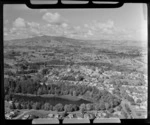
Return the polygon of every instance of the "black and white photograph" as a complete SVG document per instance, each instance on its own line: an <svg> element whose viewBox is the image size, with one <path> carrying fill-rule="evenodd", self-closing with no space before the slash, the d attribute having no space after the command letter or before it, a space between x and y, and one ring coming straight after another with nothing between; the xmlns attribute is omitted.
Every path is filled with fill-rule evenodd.
<svg viewBox="0 0 150 125"><path fill-rule="evenodd" d="M4 101L5 119L17 119L21 120L34 119L69 119L77 122L77 119L92 119L96 120L107 119L147 119L148 88L147 73L147 45L148 41L147 24L147 8L146 4L140 3L125 3L121 8L97 9L99 8L88 9L84 8L80 9L32 9L22 4L10 4L4 5L3 16L3 28L4 77L4 93L5 99Z"/></svg>

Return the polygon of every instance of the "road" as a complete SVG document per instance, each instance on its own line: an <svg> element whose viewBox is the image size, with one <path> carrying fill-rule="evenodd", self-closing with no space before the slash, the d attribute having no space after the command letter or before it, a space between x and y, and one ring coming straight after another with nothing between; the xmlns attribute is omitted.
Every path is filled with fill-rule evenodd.
<svg viewBox="0 0 150 125"><path fill-rule="evenodd" d="M35 110L27 110L29 111L25 111L16 117L12 119L21 119L24 115L33 111Z"/></svg>
<svg viewBox="0 0 150 125"><path fill-rule="evenodd" d="M139 118L136 114L136 113L133 109L129 101L128 101L124 99L125 100L122 100L121 104L124 110L127 114L129 114L126 109L125 106L125 104L129 104L128 105L131 111L131 114L134 119L138 119Z"/></svg>

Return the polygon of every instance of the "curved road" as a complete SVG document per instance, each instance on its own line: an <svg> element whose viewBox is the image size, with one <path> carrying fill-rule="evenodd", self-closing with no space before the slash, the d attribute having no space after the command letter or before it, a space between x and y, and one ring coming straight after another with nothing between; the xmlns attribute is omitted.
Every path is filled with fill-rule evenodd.
<svg viewBox="0 0 150 125"><path fill-rule="evenodd" d="M31 112L35 110L33 109L31 110L25 111L21 114L14 118L12 119L21 119L21 117L22 117L26 114Z"/></svg>

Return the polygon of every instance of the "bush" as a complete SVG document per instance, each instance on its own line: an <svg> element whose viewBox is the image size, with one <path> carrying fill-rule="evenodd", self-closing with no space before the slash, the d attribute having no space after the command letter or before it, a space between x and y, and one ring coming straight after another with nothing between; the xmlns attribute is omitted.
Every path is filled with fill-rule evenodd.
<svg viewBox="0 0 150 125"><path fill-rule="evenodd" d="M54 110L59 111L63 111L64 109L63 105L60 103L58 104L56 104L54 108Z"/></svg>

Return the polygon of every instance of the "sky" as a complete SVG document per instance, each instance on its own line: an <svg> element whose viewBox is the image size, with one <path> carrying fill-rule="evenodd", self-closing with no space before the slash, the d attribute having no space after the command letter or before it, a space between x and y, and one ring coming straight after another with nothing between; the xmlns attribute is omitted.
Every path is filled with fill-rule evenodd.
<svg viewBox="0 0 150 125"><path fill-rule="evenodd" d="M27 38L44 35L57 36L65 36L65 37L81 39L96 40L104 39L111 40L138 40L147 41L147 6L142 4L134 3L127 3L122 6L123 7L111 9L73 9L31 9L26 6L21 4L15 5L4 5L4 39L8 40L13 39L18 39Z"/></svg>

